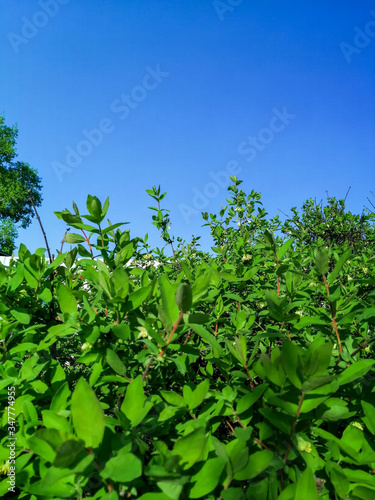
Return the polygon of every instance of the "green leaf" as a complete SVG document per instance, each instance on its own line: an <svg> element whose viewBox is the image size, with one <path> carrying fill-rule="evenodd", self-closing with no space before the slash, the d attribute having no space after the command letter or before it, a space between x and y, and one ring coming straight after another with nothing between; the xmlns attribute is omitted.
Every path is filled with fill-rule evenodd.
<svg viewBox="0 0 375 500"><path fill-rule="evenodd" d="M361 404L365 415L362 419L369 431L374 435L375 435L375 406L365 401L361 401Z"/></svg>
<svg viewBox="0 0 375 500"><path fill-rule="evenodd" d="M245 367L247 360L247 350L246 337L242 335L235 338L235 348L242 363Z"/></svg>
<svg viewBox="0 0 375 500"><path fill-rule="evenodd" d="M209 390L210 384L208 379L206 379L198 385L193 392L187 385L184 385L183 390L184 400L191 411L200 405L206 397Z"/></svg>
<svg viewBox="0 0 375 500"><path fill-rule="evenodd" d="M337 377L337 381L338 381L340 385L344 385L353 382L353 381L362 377L369 371L374 367L375 361L368 359L361 359L351 365L347 368Z"/></svg>
<svg viewBox="0 0 375 500"><path fill-rule="evenodd" d="M51 402L50 409L53 410L58 413L59 412L66 409L68 405L68 399L71 393L67 382L64 383L64 384L60 386L56 393L54 395Z"/></svg>
<svg viewBox="0 0 375 500"><path fill-rule="evenodd" d="M173 450L173 455L177 455L181 457L179 463L183 466L183 470L186 470L193 466L202 456L203 451L205 448L207 438L206 437L206 433L204 427L200 427L189 434L178 439L175 444Z"/></svg>
<svg viewBox="0 0 375 500"><path fill-rule="evenodd" d="M123 298L124 298L128 295L129 287L129 280L128 276L126 272L122 267L118 267L113 271L112 275L112 279L116 296Z"/></svg>
<svg viewBox="0 0 375 500"><path fill-rule="evenodd" d="M95 196L88 195L86 203L87 208L90 214L90 215L96 220L91 222L94 222L99 223L103 220L102 213L102 208L100 200Z"/></svg>
<svg viewBox="0 0 375 500"><path fill-rule="evenodd" d="M195 303L205 295L207 291L208 285L209 287L211 277L211 273L208 271L206 271L197 278L192 286L193 303Z"/></svg>
<svg viewBox="0 0 375 500"><path fill-rule="evenodd" d="M288 240L276 251L278 259L281 259L285 254L288 250L292 244L294 240L293 238L292 238Z"/></svg>
<svg viewBox="0 0 375 500"><path fill-rule="evenodd" d="M130 310L134 310L138 308L146 299L150 293L151 289L151 286L146 286L140 288L133 292L128 296L128 303L130 306Z"/></svg>
<svg viewBox="0 0 375 500"><path fill-rule="evenodd" d="M108 211L109 207L109 198L108 196L103 205L102 211L101 214L102 221L104 219Z"/></svg>
<svg viewBox="0 0 375 500"><path fill-rule="evenodd" d="M329 342L321 345L314 350L305 362L304 368L304 372L307 376L320 375L327 370L329 366L331 361L332 351L332 344Z"/></svg>
<svg viewBox="0 0 375 500"><path fill-rule="evenodd" d="M274 456L272 452L267 450L264 450L253 453L249 458L246 466L241 470L235 473L234 479L239 480L249 480L254 478L266 469L270 464Z"/></svg>
<svg viewBox="0 0 375 500"><path fill-rule="evenodd" d="M322 413L322 408L323 410L324 406L319 408L320 412L319 413L319 418L325 421L336 421L345 418L347 418L349 411L347 407L340 405L334 405L330 407L327 410Z"/></svg>
<svg viewBox="0 0 375 500"><path fill-rule="evenodd" d="M119 357L116 352L108 348L107 347L106 354L106 361L115 372L123 377L126 373L126 368L124 364Z"/></svg>
<svg viewBox="0 0 375 500"><path fill-rule="evenodd" d="M47 442L39 437L36 433L28 439L28 446L33 452L41 457L48 462L53 462L56 457L56 453L53 447Z"/></svg>
<svg viewBox="0 0 375 500"><path fill-rule="evenodd" d="M300 371L300 359L302 354L301 350L295 343L291 341L286 339L283 343L282 352L282 360L284 369L289 379L296 388L301 389L303 381L303 377Z"/></svg>
<svg viewBox="0 0 375 500"><path fill-rule="evenodd" d="M211 318L209 315L201 313L192 313L188 315L187 319L187 323L192 324L204 324L209 323L211 322Z"/></svg>
<svg viewBox="0 0 375 500"><path fill-rule="evenodd" d="M334 381L334 378L330 375L324 375L320 376L313 376L307 379L302 385L302 390L304 393L308 393L320 387L320 394L324 395L325 394L329 394L330 392L334 392L334 387L330 387L330 383Z"/></svg>
<svg viewBox="0 0 375 500"><path fill-rule="evenodd" d="M332 284L338 275L344 265L351 255L352 251L349 249L340 257L331 273L329 273L327 280L329 284Z"/></svg>
<svg viewBox="0 0 375 500"><path fill-rule="evenodd" d="M122 483L127 483L134 480L142 475L142 462L133 454L128 452L127 446L119 451L117 455L106 462L106 464L103 470L100 474L103 478L108 479Z"/></svg>
<svg viewBox="0 0 375 500"><path fill-rule="evenodd" d="M175 297L176 303L180 311L186 312L189 311L192 305L192 289L190 285L186 283L180 283L180 284L177 289Z"/></svg>
<svg viewBox="0 0 375 500"><path fill-rule="evenodd" d="M319 497L315 482L313 471L308 467L307 467L302 474L297 483L296 487L295 500L301 500L299 499L308 500L319 500Z"/></svg>
<svg viewBox="0 0 375 500"><path fill-rule="evenodd" d="M189 493L189 497L194 499L198 499L203 497L213 491L219 483L221 474L227 462L224 458L213 458L206 461L200 471L191 477L191 482L195 483Z"/></svg>
<svg viewBox="0 0 375 500"><path fill-rule="evenodd" d="M262 384L255 387L253 391L240 398L237 402L236 410L237 414L240 414L248 410L262 395L269 385L265 383Z"/></svg>
<svg viewBox="0 0 375 500"><path fill-rule="evenodd" d="M102 407L97 398L94 392L87 382L82 378L80 378L77 383L73 392L71 404L71 409L74 428L78 437L84 441L86 446L92 448L97 448L101 443L103 438L105 425L104 418L104 413Z"/></svg>
<svg viewBox="0 0 375 500"><path fill-rule="evenodd" d="M328 253L326 249L321 247L320 247L316 249L315 256L315 265L318 272L322 275L326 275L328 271Z"/></svg>
<svg viewBox="0 0 375 500"><path fill-rule="evenodd" d="M264 235L264 240L266 244L270 247L271 247L272 251L276 252L276 242L274 236L269 230L265 230Z"/></svg>
<svg viewBox="0 0 375 500"><path fill-rule="evenodd" d="M66 336L71 335L77 332L77 328L64 323L65 324L61 324L55 325L53 326L48 329L48 335L45 337L44 342L49 342L52 338L54 342L55 337L62 337ZM40 350L41 346L42 345L39 345L38 350Z"/></svg>
<svg viewBox="0 0 375 500"><path fill-rule="evenodd" d="M84 236L77 234L71 233L67 233L65 236L65 242L69 244L74 244L81 243L86 241Z"/></svg>
<svg viewBox="0 0 375 500"><path fill-rule="evenodd" d="M77 311L77 303L75 298L72 292L64 285L60 283L57 288L56 293L58 302L62 313L66 313L71 314Z"/></svg>
<svg viewBox="0 0 375 500"><path fill-rule="evenodd" d="M122 323L118 325L113 325L112 328L113 333L120 339L123 340L129 340L131 335L130 329L129 325L125 324L126 323Z"/></svg>
<svg viewBox="0 0 375 500"><path fill-rule="evenodd" d="M71 432L69 422L66 418L59 415L55 411L49 410L43 410L42 415L43 423L46 428L50 428L55 429L69 433Z"/></svg>
<svg viewBox="0 0 375 500"><path fill-rule="evenodd" d="M26 325L30 323L31 321L31 316L22 309L18 307L15 308L10 310L11 315L18 321L22 324Z"/></svg>
<svg viewBox="0 0 375 500"><path fill-rule="evenodd" d="M168 323L171 326L176 322L179 316L179 309L176 303L175 298L175 288L168 280L164 274L158 278L158 282L161 295L163 312Z"/></svg>
<svg viewBox="0 0 375 500"><path fill-rule="evenodd" d="M265 295L269 311L271 316L278 321L283 321L283 303L281 299L277 296L276 292L270 290L266 290Z"/></svg>
<svg viewBox="0 0 375 500"><path fill-rule="evenodd" d="M146 397L143 390L142 375L140 375L132 381L128 386L126 392L124 400L121 406L121 410L130 421L133 428L134 427L140 424L146 416L150 410L152 406L152 402L146 402Z"/></svg>
<svg viewBox="0 0 375 500"><path fill-rule="evenodd" d="M78 441L73 439L69 439L69 440L63 443L57 450L56 457L53 463L55 467L63 468L68 467L75 462L79 454L84 450L84 446L82 441Z"/></svg>
<svg viewBox="0 0 375 500"><path fill-rule="evenodd" d="M215 357L219 357L222 353L222 349L220 345L215 338L213 334L208 332L202 325L196 324L192 324L191 326L194 331L205 341L210 345L213 351Z"/></svg>
<svg viewBox="0 0 375 500"><path fill-rule="evenodd" d="M161 389L160 394L169 404L180 407L185 407L186 405L184 398L180 395L174 391L168 391L162 390Z"/></svg>

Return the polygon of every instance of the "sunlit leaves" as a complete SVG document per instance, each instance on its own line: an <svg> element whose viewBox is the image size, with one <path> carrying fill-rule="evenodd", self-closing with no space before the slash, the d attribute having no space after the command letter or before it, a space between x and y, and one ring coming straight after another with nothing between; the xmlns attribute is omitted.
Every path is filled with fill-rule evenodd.
<svg viewBox="0 0 375 500"><path fill-rule="evenodd" d="M94 392L87 382L82 378L80 378L73 392L71 404L71 409L74 429L79 439L82 439L87 447L94 448L98 447L102 441L104 433L104 412Z"/></svg>

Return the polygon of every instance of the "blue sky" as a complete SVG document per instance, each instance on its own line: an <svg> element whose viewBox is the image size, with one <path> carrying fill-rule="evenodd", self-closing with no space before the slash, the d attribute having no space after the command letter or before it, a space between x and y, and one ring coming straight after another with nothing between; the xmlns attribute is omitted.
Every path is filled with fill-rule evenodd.
<svg viewBox="0 0 375 500"><path fill-rule="evenodd" d="M207 228L202 228L201 210L216 213L225 202L230 167L235 167L245 191L261 191L263 204L271 216L295 206L300 207L307 198L344 197L350 185L347 207L359 214L374 190L375 130L375 2L318 2L234 0L105 0L4 0L1 5L0 28L0 112L8 125L18 124L18 159L35 167L42 178L44 200L40 213L52 250L58 249L66 226L52 212L71 207L73 199L84 213L87 194L96 195L103 201L109 195L111 205L108 215L112 222L129 221L132 236L143 236L148 232L151 245L161 245L158 231L151 223L150 199L144 190L160 185L168 193L163 206L171 211L172 234L190 240L192 234L202 236L203 247L208 250L211 241ZM30 250L45 246L40 230L35 220L27 230L21 230L17 244L24 242Z"/></svg>

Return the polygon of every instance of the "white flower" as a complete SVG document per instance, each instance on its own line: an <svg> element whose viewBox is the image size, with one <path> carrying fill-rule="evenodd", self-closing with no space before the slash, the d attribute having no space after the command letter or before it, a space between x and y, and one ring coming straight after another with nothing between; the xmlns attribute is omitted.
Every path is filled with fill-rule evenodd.
<svg viewBox="0 0 375 500"><path fill-rule="evenodd" d="M10 466L8 462L6 462L0 466L0 474L2 475L6 475L10 473Z"/></svg>
<svg viewBox="0 0 375 500"><path fill-rule="evenodd" d="M363 271L366 275L368 272L368 268L363 268Z"/></svg>
<svg viewBox="0 0 375 500"><path fill-rule="evenodd" d="M362 425L358 422L354 421L356 422L352 422L352 426L353 426L363 431L364 429Z"/></svg>
<svg viewBox="0 0 375 500"><path fill-rule="evenodd" d="M142 338L147 338L152 340L152 338L148 333L146 329L147 328L142 327L138 327L139 333L137 338L139 339Z"/></svg>
<svg viewBox="0 0 375 500"><path fill-rule="evenodd" d="M297 438L298 442L298 450L300 451L304 451L307 453L311 453L312 449L312 444L306 441L302 438L298 436Z"/></svg>
<svg viewBox="0 0 375 500"><path fill-rule="evenodd" d="M247 254L242 257L242 261L244 262L248 261L252 259L252 255Z"/></svg>
<svg viewBox="0 0 375 500"><path fill-rule="evenodd" d="M241 226L241 222L239 222L238 221L237 226Z"/></svg>
<svg viewBox="0 0 375 500"><path fill-rule="evenodd" d="M303 315L303 311L296 311L295 315L296 314L299 315L301 318Z"/></svg>
<svg viewBox="0 0 375 500"><path fill-rule="evenodd" d="M92 348L92 344L87 342L85 343L81 346L81 350L84 351L88 349L91 349Z"/></svg>

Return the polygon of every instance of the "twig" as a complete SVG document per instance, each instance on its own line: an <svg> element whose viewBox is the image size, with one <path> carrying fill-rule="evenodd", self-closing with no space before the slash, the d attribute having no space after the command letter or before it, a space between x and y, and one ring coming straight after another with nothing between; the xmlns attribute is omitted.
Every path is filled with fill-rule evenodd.
<svg viewBox="0 0 375 500"><path fill-rule="evenodd" d="M38 213L32 197L30 196L29 195L29 199L31 203L34 210L35 214L40 226L46 245L46 246L50 261L51 264L53 261L48 243L46 234L43 227L41 220ZM32 191L28 190L28 194L29 193Z"/></svg>
<svg viewBox="0 0 375 500"><path fill-rule="evenodd" d="M286 462L289 454L292 442L292 438L294 434L295 429L298 417L300 413L305 394L306 393L302 392L300 400L295 417L292 426L290 434L290 436L287 448L284 459L285 463Z"/></svg>

